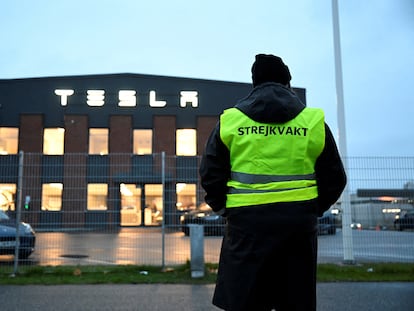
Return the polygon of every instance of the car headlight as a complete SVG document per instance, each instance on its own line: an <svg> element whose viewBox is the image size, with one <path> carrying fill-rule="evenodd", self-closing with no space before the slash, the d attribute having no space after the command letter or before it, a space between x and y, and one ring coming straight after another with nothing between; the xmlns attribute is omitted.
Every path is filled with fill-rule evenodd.
<svg viewBox="0 0 414 311"><path fill-rule="evenodd" d="M185 217L182 215L180 217L180 222L184 222Z"/></svg>

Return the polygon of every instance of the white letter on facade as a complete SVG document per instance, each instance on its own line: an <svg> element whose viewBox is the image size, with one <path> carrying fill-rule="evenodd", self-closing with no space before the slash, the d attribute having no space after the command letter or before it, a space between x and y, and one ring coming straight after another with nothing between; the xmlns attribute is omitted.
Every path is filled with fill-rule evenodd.
<svg viewBox="0 0 414 311"><path fill-rule="evenodd" d="M186 107L187 103L190 103L192 107L198 107L198 92L196 91L181 91L180 94L181 95L180 100L180 107Z"/></svg>
<svg viewBox="0 0 414 311"><path fill-rule="evenodd" d="M67 106L67 97L72 95L74 94L74 90L70 89L57 89L54 91L56 95L61 96L61 106Z"/></svg>
<svg viewBox="0 0 414 311"><path fill-rule="evenodd" d="M105 91L103 90L87 90L87 104L90 106L103 106L104 104L104 97Z"/></svg>
<svg viewBox="0 0 414 311"><path fill-rule="evenodd" d="M119 102L118 106L123 107L134 107L137 105L136 100L136 91L132 90L123 90L119 91Z"/></svg>
<svg viewBox="0 0 414 311"><path fill-rule="evenodd" d="M150 107L165 107L166 105L166 101L157 101L156 98L156 92L154 91L150 91L149 96L149 103Z"/></svg>

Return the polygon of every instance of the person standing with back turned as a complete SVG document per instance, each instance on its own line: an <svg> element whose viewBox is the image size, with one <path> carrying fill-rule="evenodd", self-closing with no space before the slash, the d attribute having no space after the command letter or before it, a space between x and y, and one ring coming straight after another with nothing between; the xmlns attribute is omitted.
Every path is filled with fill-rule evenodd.
<svg viewBox="0 0 414 311"><path fill-rule="evenodd" d="M253 90L233 107L222 112L218 123L208 139L199 169L202 186L206 192L205 200L215 212L227 218L227 225L222 244L217 280L212 304L225 310L249 311L272 310L283 311L316 310L317 226L317 218L338 200L346 184L346 174L333 135L324 120L324 112L320 109L306 107L290 88L291 74L281 58L273 55L258 54L252 67Z"/></svg>

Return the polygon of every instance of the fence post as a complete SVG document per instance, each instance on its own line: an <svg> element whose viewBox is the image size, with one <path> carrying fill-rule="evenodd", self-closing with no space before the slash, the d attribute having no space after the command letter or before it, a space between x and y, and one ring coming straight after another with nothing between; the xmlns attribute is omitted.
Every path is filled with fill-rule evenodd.
<svg viewBox="0 0 414 311"><path fill-rule="evenodd" d="M204 267L204 229L203 225L193 224L189 224L190 230L190 237L191 259L191 278L199 278L204 277L205 268Z"/></svg>
<svg viewBox="0 0 414 311"><path fill-rule="evenodd" d="M163 203L162 209L163 213L162 222L162 270L166 269L165 268L165 214L166 216L165 209L165 166L165 153L166 152L162 151L161 156L161 169L162 189L162 205Z"/></svg>
<svg viewBox="0 0 414 311"><path fill-rule="evenodd" d="M19 254L20 244L20 224L21 216L22 196L22 192L23 184L22 186L23 175L23 171L24 155L23 151L20 151L19 154L18 178L18 189L16 212L16 231L15 248L14 263L13 276L15 276L18 271Z"/></svg>

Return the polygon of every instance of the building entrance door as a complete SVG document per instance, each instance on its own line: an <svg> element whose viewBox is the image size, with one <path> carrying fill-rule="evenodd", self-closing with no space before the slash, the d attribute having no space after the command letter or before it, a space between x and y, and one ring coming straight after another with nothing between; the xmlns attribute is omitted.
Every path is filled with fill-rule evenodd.
<svg viewBox="0 0 414 311"><path fill-rule="evenodd" d="M157 226L162 224L163 211L162 192L162 184L129 184L121 183L120 187L121 207L120 211L121 217L121 226Z"/></svg>

